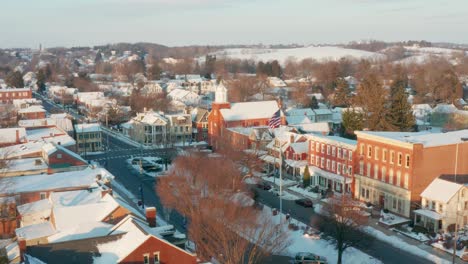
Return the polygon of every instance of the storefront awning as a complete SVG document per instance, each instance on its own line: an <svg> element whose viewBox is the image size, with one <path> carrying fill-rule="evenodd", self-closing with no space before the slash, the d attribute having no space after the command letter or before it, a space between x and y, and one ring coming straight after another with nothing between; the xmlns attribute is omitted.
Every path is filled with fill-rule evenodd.
<svg viewBox="0 0 468 264"><path fill-rule="evenodd" d="M352 178L350 177L345 177L341 175L336 174L329 172L323 170L314 166L309 166L309 170L317 175L324 177L330 180L332 180L338 182L344 182L345 180L346 184L348 184L352 183Z"/></svg>

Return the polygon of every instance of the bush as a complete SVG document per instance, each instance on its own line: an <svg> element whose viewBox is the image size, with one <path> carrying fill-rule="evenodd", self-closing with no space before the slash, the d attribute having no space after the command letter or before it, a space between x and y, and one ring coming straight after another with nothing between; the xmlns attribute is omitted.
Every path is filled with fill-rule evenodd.
<svg viewBox="0 0 468 264"><path fill-rule="evenodd" d="M417 225L415 225L412 230L413 232L418 233L428 234L428 230L425 228L421 226Z"/></svg>
<svg viewBox="0 0 468 264"><path fill-rule="evenodd" d="M390 213L389 212L389 210L387 209L383 209L383 212L386 214Z"/></svg>

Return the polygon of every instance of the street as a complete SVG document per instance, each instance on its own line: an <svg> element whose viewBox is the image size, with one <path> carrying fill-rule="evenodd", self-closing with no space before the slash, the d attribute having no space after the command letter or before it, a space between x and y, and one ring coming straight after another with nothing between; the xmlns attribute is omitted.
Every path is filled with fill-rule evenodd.
<svg viewBox="0 0 468 264"><path fill-rule="evenodd" d="M160 156L168 153L175 154L176 149L142 149L128 144L103 131L103 143L106 147L107 151L101 154L92 154L83 155L85 159L99 163L108 170L115 176L115 180L122 185L137 198L141 200L140 188L141 186L144 199L145 206L155 206L158 211L158 215L163 216L167 222L173 225L182 232L186 232L185 222L183 217L175 211L168 212L164 208L155 190L156 182L154 178L142 175L130 167L126 161L129 158L133 156ZM397 248L390 244L377 240L375 240L370 247L358 247L358 249L385 263L390 263L401 264L405 263L420 264L428 263L428 260L422 258ZM306 224L310 224L313 217L321 218L310 208L305 208L298 205L293 201L287 200L283 200L283 211L290 214L294 218ZM275 208L279 208L279 197L267 191L257 188L259 196L258 200L265 205ZM48 112L55 108L62 109L40 97L43 101L44 107ZM76 114L72 114L76 118L83 118Z"/></svg>

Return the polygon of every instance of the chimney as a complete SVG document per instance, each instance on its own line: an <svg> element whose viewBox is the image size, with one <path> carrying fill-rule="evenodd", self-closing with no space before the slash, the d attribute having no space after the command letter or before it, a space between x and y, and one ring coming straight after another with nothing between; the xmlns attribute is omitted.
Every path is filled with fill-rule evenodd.
<svg viewBox="0 0 468 264"><path fill-rule="evenodd" d="M154 207L147 207L146 210L146 218L148 223L150 227L156 227L156 208Z"/></svg>
<svg viewBox="0 0 468 264"><path fill-rule="evenodd" d="M26 252L26 240L23 238L19 237L18 240L18 244L20 256L20 260L22 264L25 260L24 256Z"/></svg>
<svg viewBox="0 0 468 264"><path fill-rule="evenodd" d="M294 143L294 136L292 133L290 136L290 143Z"/></svg>
<svg viewBox="0 0 468 264"><path fill-rule="evenodd" d="M20 143L20 139L19 130L18 128L16 131L16 143Z"/></svg>

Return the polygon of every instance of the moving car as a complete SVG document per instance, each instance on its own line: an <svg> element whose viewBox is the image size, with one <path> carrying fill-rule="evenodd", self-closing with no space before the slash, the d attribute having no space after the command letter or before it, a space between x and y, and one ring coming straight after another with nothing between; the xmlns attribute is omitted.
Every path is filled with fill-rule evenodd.
<svg viewBox="0 0 468 264"><path fill-rule="evenodd" d="M257 188L259 188L265 190L269 190L273 187L267 183L263 182L259 182L258 184L257 182L257 186L256 184Z"/></svg>
<svg viewBox="0 0 468 264"><path fill-rule="evenodd" d="M299 199L295 200L295 203L304 207L313 207L313 203L312 200L311 200L307 198L301 198L303 199Z"/></svg>

